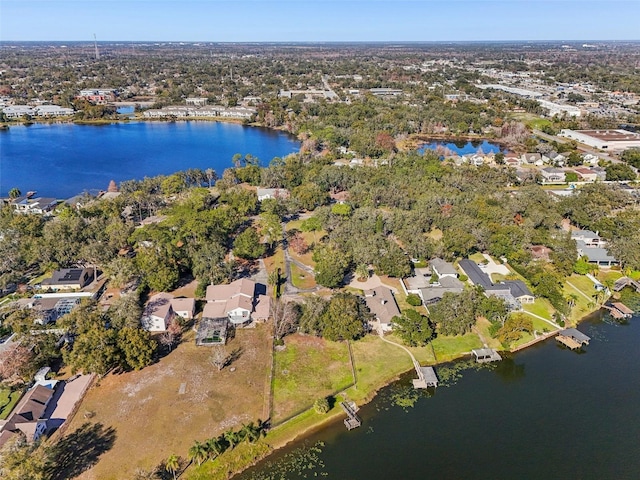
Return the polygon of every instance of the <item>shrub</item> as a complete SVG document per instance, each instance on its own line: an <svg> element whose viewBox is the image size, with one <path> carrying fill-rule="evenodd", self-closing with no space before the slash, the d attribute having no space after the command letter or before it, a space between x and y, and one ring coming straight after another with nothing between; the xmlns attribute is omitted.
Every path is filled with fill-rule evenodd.
<svg viewBox="0 0 640 480"><path fill-rule="evenodd" d="M420 306L422 302L419 296L415 294L409 294L406 299L407 303L410 305L415 307Z"/></svg>
<svg viewBox="0 0 640 480"><path fill-rule="evenodd" d="M463 274L459 276L459 280L462 282L466 282L468 280L468 276L467 276Z"/></svg>
<svg viewBox="0 0 640 480"><path fill-rule="evenodd" d="M325 414L329 412L330 408L329 402L327 398L323 397L318 399L314 402L314 408L317 414Z"/></svg>

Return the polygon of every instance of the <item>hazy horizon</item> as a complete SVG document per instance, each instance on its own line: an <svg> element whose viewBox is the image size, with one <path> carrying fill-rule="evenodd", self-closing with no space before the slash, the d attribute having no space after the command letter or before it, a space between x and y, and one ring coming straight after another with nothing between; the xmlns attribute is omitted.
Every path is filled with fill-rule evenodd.
<svg viewBox="0 0 640 480"><path fill-rule="evenodd" d="M395 2L387 0L238 0L110 0L3 0L0 4L0 41L80 42L93 41L94 33L99 41L114 42L311 43L507 42L638 41L639 35L640 1L634 0L403 0Z"/></svg>

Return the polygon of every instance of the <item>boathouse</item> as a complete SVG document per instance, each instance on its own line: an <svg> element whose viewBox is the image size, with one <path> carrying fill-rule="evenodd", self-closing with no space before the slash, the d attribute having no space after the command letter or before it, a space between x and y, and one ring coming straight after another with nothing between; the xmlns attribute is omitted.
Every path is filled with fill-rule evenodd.
<svg viewBox="0 0 640 480"><path fill-rule="evenodd" d="M560 331L556 339L558 341L573 350L589 344L590 339L591 338L574 328L571 328Z"/></svg>
<svg viewBox="0 0 640 480"><path fill-rule="evenodd" d="M472 354L474 355L478 363L487 363L502 360L501 356L497 353L497 351L492 349L486 348L476 349L472 350Z"/></svg>

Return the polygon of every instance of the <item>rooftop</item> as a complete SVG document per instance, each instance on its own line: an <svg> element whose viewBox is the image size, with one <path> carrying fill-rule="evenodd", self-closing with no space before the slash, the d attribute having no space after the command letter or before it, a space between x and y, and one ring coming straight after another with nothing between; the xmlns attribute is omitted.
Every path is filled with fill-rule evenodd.
<svg viewBox="0 0 640 480"><path fill-rule="evenodd" d="M599 140L611 142L620 141L631 141L636 140L640 141L640 134L625 130L578 130L575 132L595 138Z"/></svg>

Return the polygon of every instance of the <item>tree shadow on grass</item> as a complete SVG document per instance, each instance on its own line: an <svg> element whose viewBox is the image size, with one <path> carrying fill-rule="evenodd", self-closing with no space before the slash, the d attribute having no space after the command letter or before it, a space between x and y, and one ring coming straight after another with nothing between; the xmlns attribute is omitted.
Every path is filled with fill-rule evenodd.
<svg viewBox="0 0 640 480"><path fill-rule="evenodd" d="M53 448L53 456L55 465L51 471L51 480L61 480L74 478L95 465L101 455L113 447L116 437L116 430L112 427L105 428L101 423L93 423L86 422L78 429L62 438Z"/></svg>

